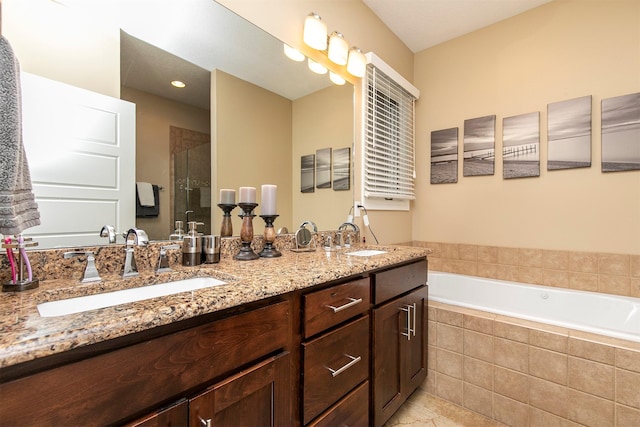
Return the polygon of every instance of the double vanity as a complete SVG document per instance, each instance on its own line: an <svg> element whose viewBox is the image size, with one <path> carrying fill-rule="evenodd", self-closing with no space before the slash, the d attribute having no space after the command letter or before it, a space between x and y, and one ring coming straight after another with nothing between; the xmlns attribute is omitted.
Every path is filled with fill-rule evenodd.
<svg viewBox="0 0 640 427"><path fill-rule="evenodd" d="M381 426L427 376L427 249L397 246L369 247L298 253L284 249L282 257L236 262L227 250L219 263L186 268L172 260L172 271L158 274L151 269L141 269L139 277L127 279L107 276L102 282L80 284L77 279L42 280L38 290L0 294L0 396L0 425L235 426L239 425L312 426ZM65 312L49 311L51 303L65 300ZM127 303L125 288L142 292ZM103 295L117 294L119 299L104 303Z"/></svg>

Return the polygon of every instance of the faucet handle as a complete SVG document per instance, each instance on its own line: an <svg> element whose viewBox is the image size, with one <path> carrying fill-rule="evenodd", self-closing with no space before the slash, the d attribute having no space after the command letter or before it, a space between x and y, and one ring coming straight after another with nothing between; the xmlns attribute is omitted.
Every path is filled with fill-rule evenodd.
<svg viewBox="0 0 640 427"><path fill-rule="evenodd" d="M171 271L173 270L170 267L168 259L166 253L167 250L178 249L182 246L175 244L171 245L165 246L160 247L159 261L158 259L158 266L155 273L159 273Z"/></svg>
<svg viewBox="0 0 640 427"><path fill-rule="evenodd" d="M80 283L84 283L97 282L102 280L95 265L95 259L93 251L72 251L70 252L66 252L62 255L66 259L85 255L87 263L83 274L83 278Z"/></svg>

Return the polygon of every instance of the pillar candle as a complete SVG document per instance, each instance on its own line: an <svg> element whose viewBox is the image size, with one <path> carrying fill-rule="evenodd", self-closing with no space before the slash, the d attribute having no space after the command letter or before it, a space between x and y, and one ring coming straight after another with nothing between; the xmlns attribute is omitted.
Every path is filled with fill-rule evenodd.
<svg viewBox="0 0 640 427"><path fill-rule="evenodd" d="M262 185L261 190L262 190L261 195L261 215L276 215L276 197L277 185L270 185Z"/></svg>
<svg viewBox="0 0 640 427"><path fill-rule="evenodd" d="M231 189L221 189L220 192L220 204L235 204L235 194L236 194L235 190Z"/></svg>
<svg viewBox="0 0 640 427"><path fill-rule="evenodd" d="M239 203L256 203L256 188L254 187L240 187L239 192Z"/></svg>

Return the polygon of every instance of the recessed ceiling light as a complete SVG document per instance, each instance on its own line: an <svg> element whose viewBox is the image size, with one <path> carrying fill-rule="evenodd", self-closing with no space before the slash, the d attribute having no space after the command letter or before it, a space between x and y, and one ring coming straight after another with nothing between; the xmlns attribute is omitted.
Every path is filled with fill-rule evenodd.
<svg viewBox="0 0 640 427"><path fill-rule="evenodd" d="M177 88L182 88L186 87L186 84L184 82L177 80L175 80L171 82L171 85Z"/></svg>

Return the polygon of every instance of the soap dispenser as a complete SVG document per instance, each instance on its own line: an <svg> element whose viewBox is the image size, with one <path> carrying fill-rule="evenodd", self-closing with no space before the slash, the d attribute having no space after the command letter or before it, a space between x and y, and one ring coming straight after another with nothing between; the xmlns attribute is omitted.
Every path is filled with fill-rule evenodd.
<svg viewBox="0 0 640 427"><path fill-rule="evenodd" d="M202 236L197 231L197 226L205 224L201 222L190 221L188 223L188 230L187 235L183 238L182 249L182 265L187 266L196 266L201 264L202 260Z"/></svg>
<svg viewBox="0 0 640 427"><path fill-rule="evenodd" d="M176 220L175 223L175 229L173 233L169 236L169 240L172 241L182 241L185 235L184 232L183 226L184 222L180 220Z"/></svg>

